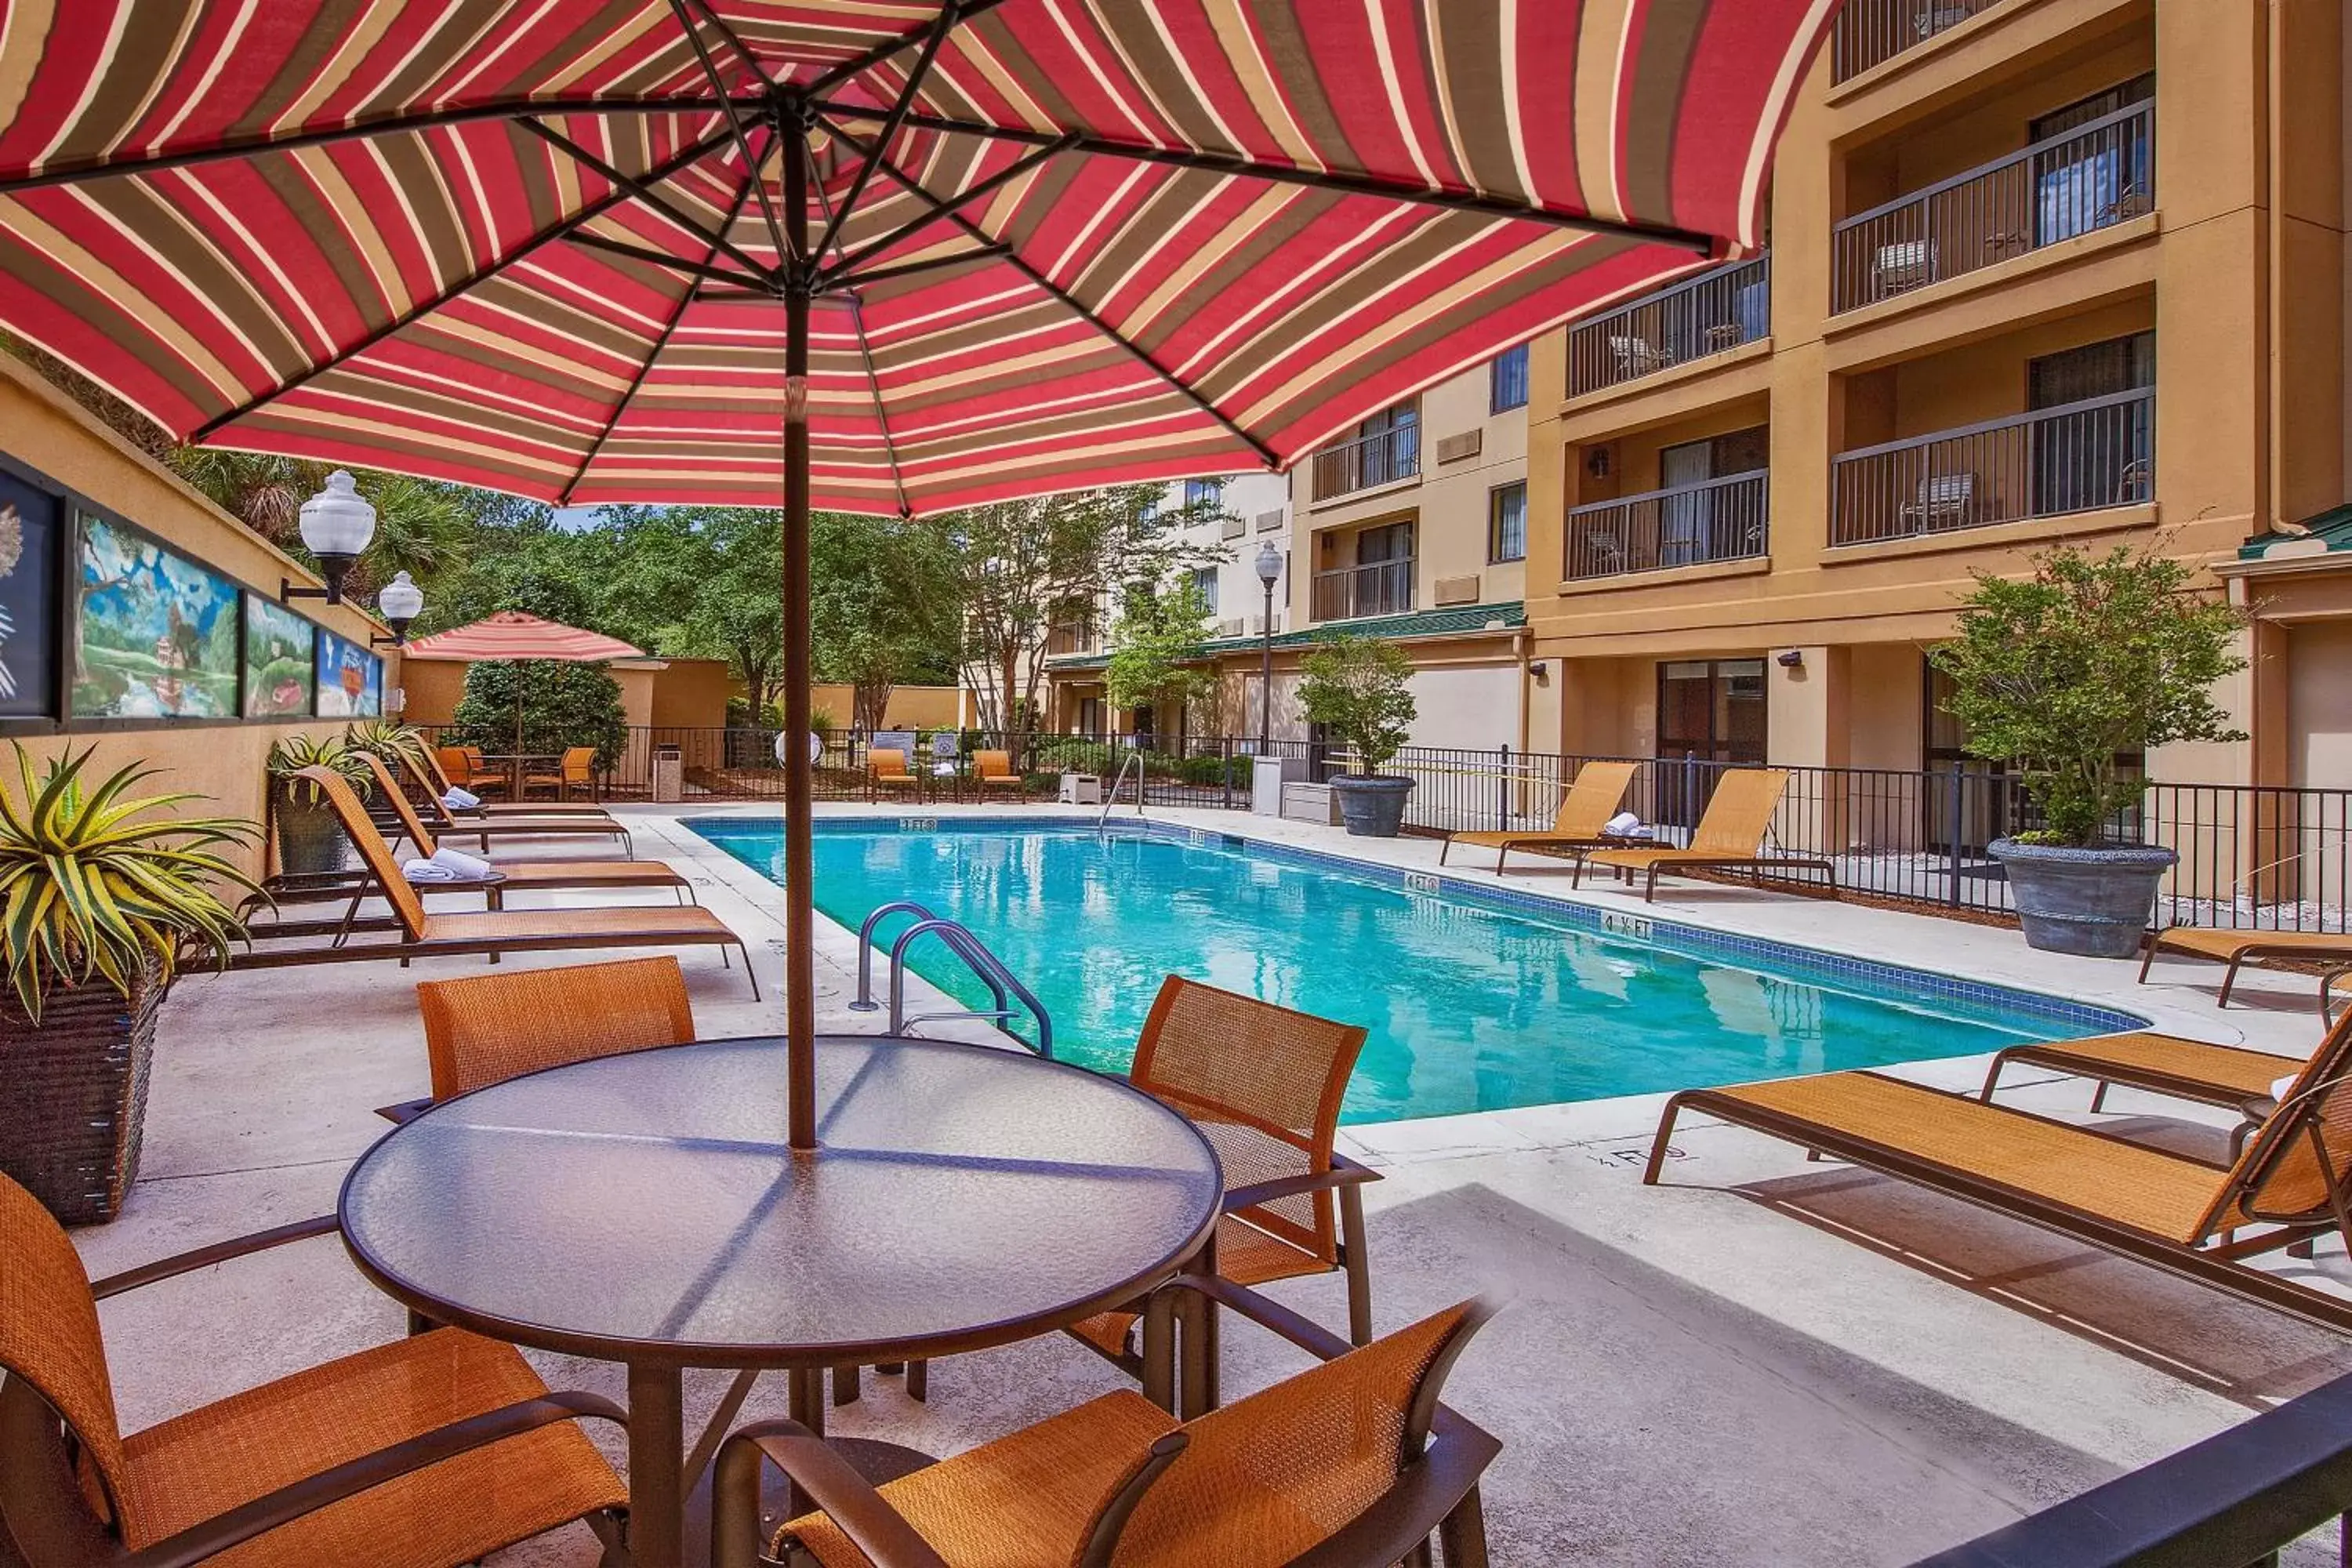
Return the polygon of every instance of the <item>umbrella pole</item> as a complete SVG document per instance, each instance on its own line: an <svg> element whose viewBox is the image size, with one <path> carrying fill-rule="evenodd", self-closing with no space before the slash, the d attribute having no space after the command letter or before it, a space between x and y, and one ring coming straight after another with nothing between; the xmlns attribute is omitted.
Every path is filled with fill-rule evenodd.
<svg viewBox="0 0 2352 1568"><path fill-rule="evenodd" d="M810 452L807 416L810 307L807 162L801 146L788 143L783 158L783 221L793 257L786 259L786 406L783 434L782 619L785 751L786 969L789 1144L795 1151L817 1147L814 1045L814 999L813 957L813 766L803 739L811 729Z"/></svg>

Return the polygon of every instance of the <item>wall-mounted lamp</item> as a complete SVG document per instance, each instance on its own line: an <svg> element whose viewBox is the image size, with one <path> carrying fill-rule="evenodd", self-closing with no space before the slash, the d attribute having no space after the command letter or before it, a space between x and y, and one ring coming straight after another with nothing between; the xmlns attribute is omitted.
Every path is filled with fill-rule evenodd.
<svg viewBox="0 0 2352 1568"><path fill-rule="evenodd" d="M376 526L376 510L358 495L352 474L340 468L330 475L324 489L303 503L299 515L299 537L320 562L324 588L299 587L287 579L281 579L280 603L318 596L331 605L342 604L341 588L346 574L372 540Z"/></svg>
<svg viewBox="0 0 2352 1568"><path fill-rule="evenodd" d="M1586 470L1590 476L1597 479L1608 477L1612 467L1611 448L1606 446L1597 446L1587 448L1585 458Z"/></svg>
<svg viewBox="0 0 2352 1568"><path fill-rule="evenodd" d="M1803 655L1801 649L1791 648L1780 652L1776 658L1776 662L1784 668L1795 669L1803 667Z"/></svg>
<svg viewBox="0 0 2352 1568"><path fill-rule="evenodd" d="M1529 663L1528 667L1528 674L1537 684L1547 684L1549 677L1549 661L1538 660Z"/></svg>
<svg viewBox="0 0 2352 1568"><path fill-rule="evenodd" d="M371 646L402 646L404 642L405 630L424 609L424 595L413 582L408 572L401 571L379 593L377 605L380 616L392 629L391 637L371 637Z"/></svg>

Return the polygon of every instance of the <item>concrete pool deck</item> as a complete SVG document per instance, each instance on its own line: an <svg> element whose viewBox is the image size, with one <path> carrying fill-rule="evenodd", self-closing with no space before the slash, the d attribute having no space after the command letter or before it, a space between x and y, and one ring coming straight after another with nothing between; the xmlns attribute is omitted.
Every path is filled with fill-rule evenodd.
<svg viewBox="0 0 2352 1568"><path fill-rule="evenodd" d="M1511 1564L1904 1563L2179 1447L2352 1367L2352 1342L2268 1311L1732 1128L1686 1121L1664 1185L1643 1188L1640 1169L1663 1095L1350 1128L1349 1143L1388 1177L1369 1192L1377 1321L1387 1329L1480 1288L1510 1302L1457 1371L1451 1399L1505 1439L1486 1509L1498 1562ZM94 1274L330 1209L347 1165L385 1130L369 1109L425 1092L415 981L479 972L474 960L188 976L162 1021L141 1181L121 1220L76 1236ZM2307 1050L2318 1033L2309 977L2250 972L2228 1012L2212 1005L2220 967L2159 961L2151 986L2133 984L2135 967L2031 953L2013 931L1738 889L1670 883L1654 912L1686 923L1847 952L2119 1007L2182 1035L2287 1052ZM321 1239L242 1260L110 1301L102 1310L126 1429L401 1332L400 1310L361 1281L336 1243ZM927 1407L885 1379L839 1425L950 1452L1112 1386L1112 1373L1077 1346L1053 1338L937 1365ZM759 1004L713 952L682 957L704 1035L772 1032L782 931L771 883L678 825L679 812L630 807L639 853L687 869L700 897L749 940L769 999ZM1434 840L1370 841L1236 813L1153 810L1151 817L1423 870L1436 868ZM2118 1090L2100 1121L2205 1153L2221 1147L2227 1117ZM854 990L854 935L819 920L820 1026L871 1031L880 1020L845 1010ZM1262 1336L1238 1329L1225 1336L1237 1390L1297 1364ZM2087 1121L2084 1086L2022 1073L2011 1103ZM500 1554L501 1564L591 1564L593 1543L578 1529ZM621 1394L616 1367L535 1355L551 1384ZM1277 1285L1272 1292L1328 1322L1343 1318L1337 1280ZM2272 1264L2352 1292L2352 1266L2332 1240L2313 1262ZM1981 1080L1982 1058L1896 1069L1953 1088ZM1507 885L1566 893L1566 870L1515 871ZM723 1373L689 1377L690 1418L718 1398ZM773 816L774 806L687 806L682 815ZM748 1414L781 1413L781 1380L768 1379ZM1640 899L1587 887L1578 899L1638 911ZM924 816L1017 815L999 807L923 807ZM1444 874L1490 882L1479 856Z"/></svg>

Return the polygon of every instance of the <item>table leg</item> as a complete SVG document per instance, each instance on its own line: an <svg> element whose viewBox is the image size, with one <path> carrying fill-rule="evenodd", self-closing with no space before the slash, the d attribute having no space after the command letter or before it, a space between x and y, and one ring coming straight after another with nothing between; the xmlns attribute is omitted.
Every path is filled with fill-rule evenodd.
<svg viewBox="0 0 2352 1568"><path fill-rule="evenodd" d="M681 1479L683 1450L682 1373L677 1369L632 1364L628 1377L628 1415L630 1515L629 1543L635 1568L683 1568Z"/></svg>

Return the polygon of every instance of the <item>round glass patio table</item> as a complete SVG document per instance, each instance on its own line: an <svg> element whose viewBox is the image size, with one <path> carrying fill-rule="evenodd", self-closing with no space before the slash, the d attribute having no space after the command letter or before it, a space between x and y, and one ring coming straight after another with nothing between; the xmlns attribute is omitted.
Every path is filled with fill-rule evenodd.
<svg viewBox="0 0 2352 1568"><path fill-rule="evenodd" d="M823 1036L815 1041L820 1149L795 1154L785 1146L785 1058L781 1037L726 1039L602 1058L520 1077L439 1104L382 1139L351 1170L338 1203L343 1235L359 1268L383 1289L425 1317L525 1346L627 1363L633 1551L641 1568L676 1568L683 1522L682 1368L793 1369L795 1416L819 1424L823 1368L925 1359L987 1348L1066 1327L1172 1279L1210 1237L1223 1194L1213 1148L1185 1119L1119 1080L1009 1049L872 1036Z"/></svg>

